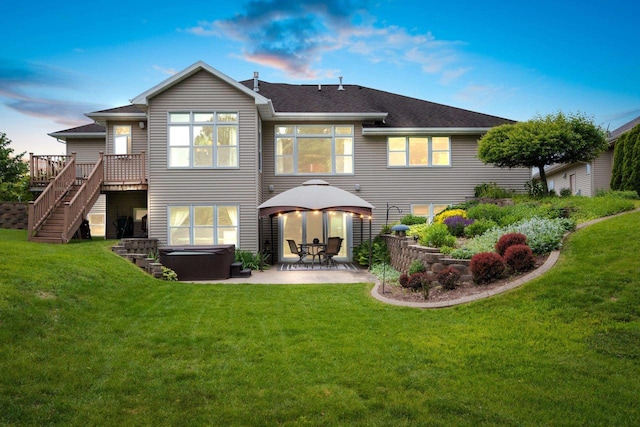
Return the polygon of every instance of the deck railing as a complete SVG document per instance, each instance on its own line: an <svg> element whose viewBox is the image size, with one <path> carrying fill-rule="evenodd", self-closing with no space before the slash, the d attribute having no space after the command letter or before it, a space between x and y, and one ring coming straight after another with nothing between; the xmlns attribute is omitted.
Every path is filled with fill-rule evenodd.
<svg viewBox="0 0 640 427"><path fill-rule="evenodd" d="M67 163L72 157L71 155L34 155L30 152L30 170L31 186L36 187L45 187L60 173Z"/></svg>
<svg viewBox="0 0 640 427"><path fill-rule="evenodd" d="M65 203L64 210L64 226L62 234L62 238L64 242L68 242L71 238L79 226L81 221L87 216L87 208L92 207L100 193L100 188L103 181L104 171L103 153L100 153L100 158L80 188L71 201Z"/></svg>
<svg viewBox="0 0 640 427"><path fill-rule="evenodd" d="M34 234L54 208L61 201L65 194L73 184L76 178L75 163L75 153L66 159L66 164L55 176L46 188L35 201L29 202L28 231L30 238Z"/></svg>
<svg viewBox="0 0 640 427"><path fill-rule="evenodd" d="M105 155L104 179L105 183L120 183L124 184L131 183L144 183L146 180L145 153L144 151L138 154L116 155L113 154Z"/></svg>
<svg viewBox="0 0 640 427"><path fill-rule="evenodd" d="M103 155L102 161L104 166L104 182L110 184L142 184L146 183L146 164L145 151L138 154L118 155L111 154ZM46 187L61 171L73 156L61 155L35 155L31 154L30 160L31 182L31 187ZM79 184L90 175L93 170L96 163L81 163L75 162L76 176Z"/></svg>

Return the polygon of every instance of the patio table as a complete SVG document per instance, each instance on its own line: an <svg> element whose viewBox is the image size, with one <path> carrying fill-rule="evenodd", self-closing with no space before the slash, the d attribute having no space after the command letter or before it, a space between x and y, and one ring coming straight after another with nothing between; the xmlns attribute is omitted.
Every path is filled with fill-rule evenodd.
<svg viewBox="0 0 640 427"><path fill-rule="evenodd" d="M308 254L312 256L312 261L311 266L313 270L316 256L318 260L320 266L320 256L319 252L326 249L326 243L301 243L300 245L301 249L305 250Z"/></svg>

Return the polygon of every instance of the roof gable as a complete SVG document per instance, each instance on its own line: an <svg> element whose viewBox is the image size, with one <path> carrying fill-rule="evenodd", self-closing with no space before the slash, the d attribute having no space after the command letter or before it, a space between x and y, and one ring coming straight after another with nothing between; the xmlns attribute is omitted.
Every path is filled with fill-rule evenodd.
<svg viewBox="0 0 640 427"><path fill-rule="evenodd" d="M180 72L172 76L155 86L132 99L131 101L133 105L148 105L149 99L161 93L184 80L188 78L192 75L202 70L211 74L254 99L257 105L267 105L269 100L252 90L207 64L201 61L198 61Z"/></svg>

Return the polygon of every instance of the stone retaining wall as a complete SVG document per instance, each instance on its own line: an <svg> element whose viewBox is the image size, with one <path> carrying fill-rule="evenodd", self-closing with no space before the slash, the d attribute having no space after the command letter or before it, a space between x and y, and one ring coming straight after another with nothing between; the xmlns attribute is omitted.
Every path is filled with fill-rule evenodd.
<svg viewBox="0 0 640 427"><path fill-rule="evenodd" d="M138 238L123 238L117 244L112 247L112 251L125 258L129 259L146 272L156 278L162 278L162 265L154 258L149 255L157 255L158 245L158 239Z"/></svg>
<svg viewBox="0 0 640 427"><path fill-rule="evenodd" d="M402 273L407 274L411 263L415 260L420 260L425 267L426 271L435 274L450 266L458 271L461 275L460 281L465 282L472 282L472 277L469 268L470 260L465 260L448 258L436 248L431 248L419 245L410 238L391 235L384 235L383 237L387 244L390 256L390 263L394 268Z"/></svg>
<svg viewBox="0 0 640 427"><path fill-rule="evenodd" d="M27 204L15 202L0 202L0 228L9 229L28 229L28 209Z"/></svg>

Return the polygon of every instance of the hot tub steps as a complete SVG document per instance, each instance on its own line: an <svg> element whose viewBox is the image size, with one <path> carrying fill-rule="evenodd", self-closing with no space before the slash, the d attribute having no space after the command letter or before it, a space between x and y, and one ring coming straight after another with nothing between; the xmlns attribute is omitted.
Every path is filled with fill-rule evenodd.
<svg viewBox="0 0 640 427"><path fill-rule="evenodd" d="M243 269L243 266L242 262L235 262L231 264L231 278L235 278L250 277L251 275L251 269Z"/></svg>

